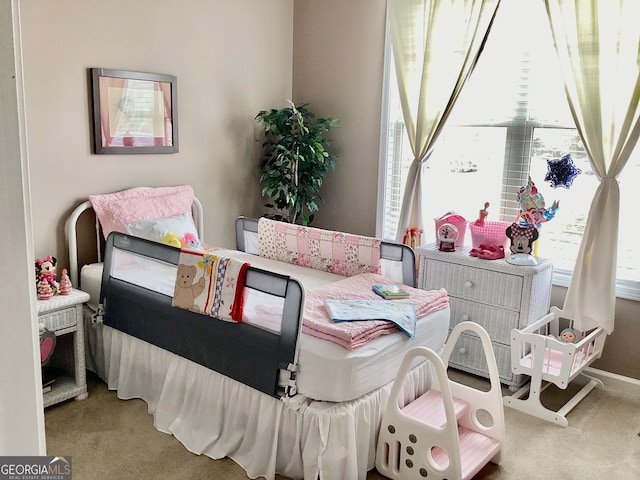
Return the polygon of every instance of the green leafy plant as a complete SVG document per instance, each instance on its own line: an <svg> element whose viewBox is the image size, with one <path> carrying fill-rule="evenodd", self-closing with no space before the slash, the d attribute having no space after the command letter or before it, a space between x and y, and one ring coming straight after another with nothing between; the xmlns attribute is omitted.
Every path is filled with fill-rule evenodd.
<svg viewBox="0 0 640 480"><path fill-rule="evenodd" d="M333 118L318 118L306 108L306 104L297 107L290 101L290 107L260 111L256 118L265 131L264 156L260 161L262 194L272 200L264 206L277 211L266 215L268 218L307 225L313 221L314 213L318 211L318 200L322 200L319 191L329 170L335 169L335 157L327 151L328 142L324 134L333 128L339 126L339 121Z"/></svg>

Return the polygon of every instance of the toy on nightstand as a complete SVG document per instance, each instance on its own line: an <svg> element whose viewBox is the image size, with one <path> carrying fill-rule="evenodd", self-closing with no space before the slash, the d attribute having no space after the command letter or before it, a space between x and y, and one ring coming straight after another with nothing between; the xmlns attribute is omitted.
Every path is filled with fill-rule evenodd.
<svg viewBox="0 0 640 480"><path fill-rule="evenodd" d="M38 300L49 300L54 296L53 290L51 286L48 281L44 278L40 278L37 285Z"/></svg>
<svg viewBox="0 0 640 480"><path fill-rule="evenodd" d="M38 259L35 261L36 281L40 291L39 283L41 279L44 279L49 285L52 291L52 295L57 294L59 285L56 279L57 276L56 271L57 259L50 255L43 259Z"/></svg>
<svg viewBox="0 0 640 480"><path fill-rule="evenodd" d="M68 295L71 293L72 289L72 285L69 277L67 272L66 268L62 270L60 282L59 287L59 294L65 296L63 295Z"/></svg>
<svg viewBox="0 0 640 480"><path fill-rule="evenodd" d="M450 252L455 252L455 242L457 239L459 234L458 230L453 224L445 223L438 228L439 251Z"/></svg>

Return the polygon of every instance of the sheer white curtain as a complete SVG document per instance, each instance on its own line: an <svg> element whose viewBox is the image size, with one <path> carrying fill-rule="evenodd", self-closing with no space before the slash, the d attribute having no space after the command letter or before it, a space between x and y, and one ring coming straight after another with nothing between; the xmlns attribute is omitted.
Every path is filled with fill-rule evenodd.
<svg viewBox="0 0 640 480"><path fill-rule="evenodd" d="M640 2L636 0L545 0L572 114L590 160L593 171L600 183L592 202L576 264L563 309L569 318L573 318L579 331L601 326L610 334L614 328L616 267L620 198L617 177L623 169L637 142L640 132L639 114L640 82Z"/></svg>
<svg viewBox="0 0 640 480"><path fill-rule="evenodd" d="M401 240L408 228L423 228L421 208L421 178L422 166L430 156L435 142L463 86L471 74L483 46L501 0L389 0L389 10L391 38L403 115L414 158L410 166L406 184L398 229L398 240Z"/></svg>

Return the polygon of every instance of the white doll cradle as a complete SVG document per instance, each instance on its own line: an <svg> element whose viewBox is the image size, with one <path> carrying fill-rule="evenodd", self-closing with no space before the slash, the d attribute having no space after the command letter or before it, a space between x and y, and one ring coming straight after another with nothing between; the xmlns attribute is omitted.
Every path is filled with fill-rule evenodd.
<svg viewBox="0 0 640 480"><path fill-rule="evenodd" d="M594 387L603 387L603 382L584 373L584 369L601 356L607 334L601 327L577 335L576 343L565 343L558 340L561 329L562 311L556 307L552 307L549 314L521 330L513 329L511 337L512 373L529 375L532 380L511 396L503 399L505 405L520 411L565 427L569 425L566 416ZM589 381L557 411L545 407L540 400L541 393L552 383L565 390L570 382L580 376ZM571 320L566 319L569 327L573 327Z"/></svg>

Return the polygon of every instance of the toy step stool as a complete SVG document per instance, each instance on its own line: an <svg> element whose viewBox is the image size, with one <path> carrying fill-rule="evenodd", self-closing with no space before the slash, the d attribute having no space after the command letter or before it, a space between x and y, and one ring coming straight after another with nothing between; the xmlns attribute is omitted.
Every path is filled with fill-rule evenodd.
<svg viewBox="0 0 640 480"><path fill-rule="evenodd" d="M499 463L502 445L505 437L504 416L501 387L495 358L489 335L480 325L472 322L462 322L453 329L441 357L428 347L415 347L406 354L395 379L383 417L376 452L376 467L379 473L393 479L470 479L480 471L488 462ZM485 392L450 380L446 374L450 356L461 333L466 330L472 331L481 338L490 375L490 390ZM433 365L434 378L432 388L403 408L399 407L398 401L404 379L416 357L424 357Z"/></svg>

